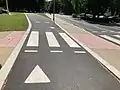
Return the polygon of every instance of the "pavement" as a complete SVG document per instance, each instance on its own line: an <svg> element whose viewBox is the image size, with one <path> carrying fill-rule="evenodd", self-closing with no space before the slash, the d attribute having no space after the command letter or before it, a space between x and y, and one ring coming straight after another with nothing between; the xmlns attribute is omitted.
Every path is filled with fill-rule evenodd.
<svg viewBox="0 0 120 90"><path fill-rule="evenodd" d="M11 54L12 52L19 42L24 34L24 31L8 31L4 32L0 32L0 52L1 50L0 55L0 64L3 66Z"/></svg>
<svg viewBox="0 0 120 90"><path fill-rule="evenodd" d="M10 70L8 75L4 82L4 85L2 86L2 90L119 90L120 86L120 84L118 80L107 70L103 67L103 65L98 62L96 58L91 55L82 44L80 44L69 35L63 30L59 27L56 24L46 17L30 13L32 14L27 14L27 15L30 20L32 24L32 27L27 37L19 53L16 59L14 64ZM84 34L90 34L84 30L79 32L80 28L76 27L58 19L57 21L61 26L63 25L66 30L67 31L71 32L70 34L80 40L79 37L77 37L82 34L85 38ZM113 44L108 48L117 48L118 46ZM109 42L108 41L103 44L109 44ZM8 66L7 66L3 68L8 68ZM78 34L78 36L77 35L73 34ZM100 45L99 48L101 48ZM0 81L1 83L1 78Z"/></svg>
<svg viewBox="0 0 120 90"><path fill-rule="evenodd" d="M110 26L111 27L105 26L107 27L103 26L101 28L101 25L97 25L97 26L93 24L88 23L84 21L80 21L72 19L70 16L58 15L56 15L56 23L57 23L69 33L76 39L80 42L82 42L84 44L94 52L107 62L110 66L109 66L106 64L105 66L114 74L120 79L120 49L119 42L120 38L119 37L115 37L115 35L119 36L120 34L119 27L114 26L116 27L115 28ZM110 37L110 39L108 38L103 38L100 36L105 35ZM47 15L52 18L53 17L48 14ZM116 70L119 73L117 74L116 75ZM112 67L115 69L110 68L108 67ZM117 39L117 43L116 41ZM85 23L82 23L83 22ZM86 23L88 24L85 24ZM104 27L106 28L103 28Z"/></svg>

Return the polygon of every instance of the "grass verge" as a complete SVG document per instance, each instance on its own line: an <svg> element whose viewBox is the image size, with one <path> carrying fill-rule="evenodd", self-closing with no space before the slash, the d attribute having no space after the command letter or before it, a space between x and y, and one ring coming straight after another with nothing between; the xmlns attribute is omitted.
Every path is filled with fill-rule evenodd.
<svg viewBox="0 0 120 90"><path fill-rule="evenodd" d="M22 13L10 13L13 15L0 15L0 31L19 31L26 30L27 26L28 28L28 23L26 18L24 14Z"/></svg>

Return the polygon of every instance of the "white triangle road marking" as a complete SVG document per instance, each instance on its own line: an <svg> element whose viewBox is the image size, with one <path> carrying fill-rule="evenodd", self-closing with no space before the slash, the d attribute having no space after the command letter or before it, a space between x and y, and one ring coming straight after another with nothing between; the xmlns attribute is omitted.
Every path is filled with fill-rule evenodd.
<svg viewBox="0 0 120 90"><path fill-rule="evenodd" d="M48 77L47 76L37 64L36 66L27 78L24 83L50 83L50 81Z"/></svg>

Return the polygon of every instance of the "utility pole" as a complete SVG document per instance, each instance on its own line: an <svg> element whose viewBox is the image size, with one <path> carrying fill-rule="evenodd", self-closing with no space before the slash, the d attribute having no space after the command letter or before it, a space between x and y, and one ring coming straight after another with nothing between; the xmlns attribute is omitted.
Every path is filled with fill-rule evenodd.
<svg viewBox="0 0 120 90"><path fill-rule="evenodd" d="M6 6L8 13L9 11L8 4L8 0L6 0Z"/></svg>
<svg viewBox="0 0 120 90"><path fill-rule="evenodd" d="M53 21L55 21L55 0L53 0Z"/></svg>

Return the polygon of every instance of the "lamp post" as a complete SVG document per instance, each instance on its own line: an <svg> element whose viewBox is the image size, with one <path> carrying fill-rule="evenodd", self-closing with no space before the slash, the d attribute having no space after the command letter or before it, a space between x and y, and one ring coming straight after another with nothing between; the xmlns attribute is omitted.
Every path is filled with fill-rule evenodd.
<svg viewBox="0 0 120 90"><path fill-rule="evenodd" d="M6 6L8 13L9 11L8 4L8 0L6 0Z"/></svg>
<svg viewBox="0 0 120 90"><path fill-rule="evenodd" d="M53 0L53 21L55 21L55 0Z"/></svg>

